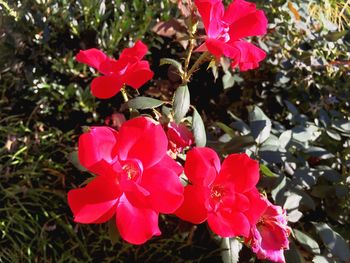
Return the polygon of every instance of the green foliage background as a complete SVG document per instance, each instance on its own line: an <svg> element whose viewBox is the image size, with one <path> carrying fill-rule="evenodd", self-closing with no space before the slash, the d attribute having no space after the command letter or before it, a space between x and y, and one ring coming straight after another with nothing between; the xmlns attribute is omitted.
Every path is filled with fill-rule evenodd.
<svg viewBox="0 0 350 263"><path fill-rule="evenodd" d="M163 235L142 246L133 246L117 240L111 245L108 225L88 226L75 224L66 201L66 192L87 180L91 175L78 169L75 151L76 143L83 126L102 124L106 116L118 111L122 101L118 97L102 102L91 97L89 86L91 74L88 68L74 61L74 55L81 49L97 47L116 57L120 50L140 38L150 46L150 53L147 58L156 72L155 82L148 85L162 91L151 93L156 97L164 96L158 79L168 79L167 67L157 67L161 56L182 57L183 48L172 40L155 35L150 29L158 21L180 16L176 6L166 1L108 1L100 0L60 1L0 1L0 162L0 262L215 262L220 260L220 242L203 224L195 228L171 216L161 219ZM271 199L288 210L293 231L291 238L291 250L285 254L288 262L350 262L349 244L350 236L349 216L350 118L349 104L350 90L350 38L348 20L333 21L341 24L332 24L327 13L330 9L323 2L300 0L289 3L283 0L256 1L269 17L269 34L256 41L268 52L268 57L258 70L242 73L221 69L209 75L204 66L190 83L191 103L197 106L206 124L209 145L223 155L244 150L248 151L262 163L262 179L259 185ZM241 262L255 261L253 256L246 247L240 252ZM319 7L317 11L310 12L310 3ZM349 18L347 7L342 15Z"/></svg>

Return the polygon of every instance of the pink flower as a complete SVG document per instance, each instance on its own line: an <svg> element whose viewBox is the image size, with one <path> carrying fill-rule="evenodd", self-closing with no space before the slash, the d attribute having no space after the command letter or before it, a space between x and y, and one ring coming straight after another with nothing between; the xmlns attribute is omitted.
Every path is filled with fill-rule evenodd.
<svg viewBox="0 0 350 263"><path fill-rule="evenodd" d="M267 207L263 214L256 225L252 226L250 235L248 239L246 239L246 243L250 244L252 251L257 254L258 259L267 259L276 262L281 263L285 263L284 252L285 249L289 249L289 242L288 237L291 233L291 229L287 225L286 211L279 206L272 205L266 198L265 200Z"/></svg>
<svg viewBox="0 0 350 263"><path fill-rule="evenodd" d="M148 50L147 46L140 41L137 41L133 47L124 49L121 53L119 59L117 60L110 58L104 53L96 48L81 51L77 54L76 59L77 61L88 65L98 70L103 75L94 79L91 84L91 88L92 94L98 98L105 99L112 97L120 91L124 84L128 85L136 89L140 88L141 86L152 78L154 74L150 69L149 64L147 61L142 60Z"/></svg>
<svg viewBox="0 0 350 263"><path fill-rule="evenodd" d="M267 208L255 186L259 179L259 167L257 162L251 159L245 154L231 154L226 158L221 166L220 161L216 153L209 148L195 148L188 152L185 165L185 174L189 180L189 184L185 188L183 205L174 213L179 217L184 220L197 224L201 223L207 220L210 227L215 233L223 237L249 236L251 226L255 225L262 213Z"/></svg>
<svg viewBox="0 0 350 263"><path fill-rule="evenodd" d="M252 44L241 39L251 36L266 35L267 27L267 20L263 11L257 10L255 4L241 0L234 0L225 11L221 0L194 0L202 19L206 30L207 36L205 43L196 50L201 51L208 51L218 58L225 56L233 59L231 66L234 67L239 66L241 71L257 68L259 64L266 56L264 51Z"/></svg>
<svg viewBox="0 0 350 263"><path fill-rule="evenodd" d="M94 127L79 138L78 154L81 164L89 170L97 175L92 181L82 188L69 191L68 196L68 203L74 215L75 222L88 224L93 223L104 223L116 215L116 224L122 238L133 244L142 244L155 235L161 235L158 226L158 213L172 213L183 203L183 187L179 179L180 172L184 169L166 154L168 141L162 127L148 118L139 117L128 121L123 124L119 133L109 127Z"/></svg>
<svg viewBox="0 0 350 263"><path fill-rule="evenodd" d="M194 142L194 138L192 132L183 124L177 124L174 122L169 122L166 128L166 133L169 141L168 148L171 152L175 154L181 152L184 148L193 144Z"/></svg>

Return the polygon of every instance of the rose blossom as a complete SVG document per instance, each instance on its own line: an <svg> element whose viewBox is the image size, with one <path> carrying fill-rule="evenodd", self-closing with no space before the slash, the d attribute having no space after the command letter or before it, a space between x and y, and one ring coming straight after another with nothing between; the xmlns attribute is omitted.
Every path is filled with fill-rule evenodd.
<svg viewBox="0 0 350 263"><path fill-rule="evenodd" d="M168 123L165 129L169 141L168 148L171 152L171 153L176 154L175 155L183 150L183 148L187 147L193 144L194 142L194 138L192 133L184 124L180 123L181 124L176 124L175 122L171 122L169 123Z"/></svg>
<svg viewBox="0 0 350 263"><path fill-rule="evenodd" d="M141 58L144 57L148 50L147 46L140 41L137 41L133 47L124 49L121 53L118 60L109 57L101 51L95 48L86 50L82 50L77 54L76 59L77 61L88 65L98 70L103 75L94 79L91 84L91 93L98 98L105 99L112 97L120 91L124 84L131 86L135 89L139 88L153 77L154 73L150 70L149 63Z"/></svg>
<svg viewBox="0 0 350 263"><path fill-rule="evenodd" d="M150 119L145 117L139 117L125 122L122 126L119 133L110 127L94 127L88 132L80 136L79 140L78 153L80 163L86 168L97 175L92 181L82 188L71 190L68 194L68 203L74 215L75 222L88 224L106 222L116 215L116 224L122 238L133 244L142 244L155 235L161 235L158 226L158 213L173 213L181 204L183 200L183 186L178 178L183 168L167 155L168 140L161 126Z"/></svg>
<svg viewBox="0 0 350 263"><path fill-rule="evenodd" d="M267 199L264 199L267 205L266 209L256 225L251 228L250 236L245 240L247 244L250 244L252 251L257 254L258 259L267 259L276 262L281 263L285 263L284 252L285 249L289 249L289 242L288 237L291 233L291 229L287 225L286 211L279 206L272 205Z"/></svg>
<svg viewBox="0 0 350 263"><path fill-rule="evenodd" d="M185 168L185 174L189 180L189 184L185 188L183 205L174 213L179 217L184 220L197 224L201 223L207 220L210 227L214 232L222 237L249 236L251 226L255 225L257 221L266 207L266 203L262 199L255 186L259 179L259 168L258 163L250 158L245 154L232 154L227 157L221 165L218 155L211 149L206 147L202 148L194 148L187 153Z"/></svg>
<svg viewBox="0 0 350 263"><path fill-rule="evenodd" d="M221 0L195 0L195 3L202 18L207 35L205 43L196 50L199 51L208 51L218 58L225 56L233 59L231 66L234 67L239 66L241 71L257 68L259 64L266 56L265 52L259 48L243 39L250 36L266 35L267 27L267 20L263 11L257 10L255 4L242 0L235 0L230 4L226 10Z"/></svg>

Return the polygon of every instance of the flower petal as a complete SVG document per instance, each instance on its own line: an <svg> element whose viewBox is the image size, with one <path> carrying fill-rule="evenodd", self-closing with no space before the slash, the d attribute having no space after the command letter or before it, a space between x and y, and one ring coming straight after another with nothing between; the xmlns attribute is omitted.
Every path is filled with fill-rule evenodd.
<svg viewBox="0 0 350 263"><path fill-rule="evenodd" d="M248 2L244 0L235 0L231 2L231 3L227 8L225 12L224 17L223 19L226 23L231 24L243 18L248 15L253 13L257 11L256 9L256 5L254 3Z"/></svg>
<svg viewBox="0 0 350 263"><path fill-rule="evenodd" d="M256 188L252 188L254 189L244 194L248 197L248 198L250 202L250 206L249 210L244 213L247 217L251 225L255 225L258 221L259 219L266 210L267 206L267 204L264 198L258 191Z"/></svg>
<svg viewBox="0 0 350 263"><path fill-rule="evenodd" d="M230 58L235 58L239 56L240 55L240 51L235 47L229 44L219 40L215 39L207 39L205 43L208 50L211 53L219 59L222 55L223 55Z"/></svg>
<svg viewBox="0 0 350 263"><path fill-rule="evenodd" d="M114 156L113 152L115 148L117 140L118 133L114 130L108 127L92 127L89 132L85 133L79 137L78 156L80 164L92 172L96 174L101 175L110 173L113 168L112 163Z"/></svg>
<svg viewBox="0 0 350 263"><path fill-rule="evenodd" d="M132 205L127 199L124 194L120 199L117 209L116 220L117 226L119 231L122 238L128 242L134 244L140 244L144 243L148 240L155 235L160 235L161 233L158 227L158 213L151 209L143 208L138 208Z"/></svg>
<svg viewBox="0 0 350 263"><path fill-rule="evenodd" d="M152 166L152 168L159 167L167 167L168 169L173 171L178 176L180 176L182 173L184 169L179 163L173 160L170 156L166 154L160 162L159 162L154 166Z"/></svg>
<svg viewBox="0 0 350 263"><path fill-rule="evenodd" d="M259 167L258 162L252 159L245 154L231 154L223 161L222 168L218 177L216 184L222 182L224 183L228 181L232 183L236 192L243 193L248 191L254 188L257 183L259 179Z"/></svg>
<svg viewBox="0 0 350 263"><path fill-rule="evenodd" d="M145 170L143 174L142 179L141 185L145 188L150 192L150 199L153 209L161 213L165 213L167 214L172 213L182 204L183 200L183 196L184 188L177 174L168 167L152 167Z"/></svg>
<svg viewBox="0 0 350 263"><path fill-rule="evenodd" d="M208 212L206 204L208 202L209 194L209 189L201 186L189 185L185 187L184 194L184 201L180 207L176 212L175 210L175 215L183 220L188 221L194 224L199 224L205 221L208 216Z"/></svg>
<svg viewBox="0 0 350 263"><path fill-rule="evenodd" d="M232 40L237 40L241 38L245 38L245 37L262 35L266 34L268 22L266 17L263 11L260 10L253 13L249 14L234 22L230 27L229 33L231 41Z"/></svg>
<svg viewBox="0 0 350 263"><path fill-rule="evenodd" d="M237 41L230 43L231 46L238 49L240 51L239 52L231 66L234 67L238 65L241 71L245 71L259 67L259 62L260 62L265 59L266 55L266 54L263 50L248 42L244 41Z"/></svg>
<svg viewBox="0 0 350 263"><path fill-rule="evenodd" d="M248 219L244 215L243 213L237 212L218 211L215 213L209 213L208 218L208 223L213 232L217 234L222 237L229 237L242 236L247 237L249 236L250 226Z"/></svg>
<svg viewBox="0 0 350 263"><path fill-rule="evenodd" d="M101 99L107 99L112 97L119 92L122 87L123 83L121 81L120 77L119 77L115 75L112 75L108 76L101 76L93 79L92 83L91 84L91 91L93 95L94 96Z"/></svg>
<svg viewBox="0 0 350 263"><path fill-rule="evenodd" d="M98 70L99 70L101 63L102 63L108 59L107 55L98 49L92 48L93 49L84 50L80 50L78 54L76 55L76 59L78 62L86 64Z"/></svg>
<svg viewBox="0 0 350 263"><path fill-rule="evenodd" d="M121 160L132 159L137 159L141 161L144 169L146 169L154 165L163 159L166 154L168 141L165 133L162 127L149 118L143 117L139 117L128 121L124 123L120 130L118 143L117 141L118 154Z"/></svg>
<svg viewBox="0 0 350 263"><path fill-rule="evenodd" d="M215 38L219 36L223 29L222 23L222 19L224 14L224 7L221 0L195 0L195 4L202 18L205 29L209 38Z"/></svg>
<svg viewBox="0 0 350 263"><path fill-rule="evenodd" d="M128 57L136 57L140 60L145 56L148 51L148 48L141 40L137 41L133 47L129 48L125 48L121 53L119 58Z"/></svg>
<svg viewBox="0 0 350 263"><path fill-rule="evenodd" d="M82 188L78 189L74 189L68 192L68 203L74 215L75 222L84 223L100 223L104 222L108 220L112 217L115 212L116 205L119 197L121 193L119 189L118 182L115 177L109 176L98 176L91 181L88 185Z"/></svg>
<svg viewBox="0 0 350 263"><path fill-rule="evenodd" d="M133 65L128 68L123 76L122 81L135 89L138 89L148 81L152 79L154 74L150 69L149 64L147 61L140 61L133 64Z"/></svg>
<svg viewBox="0 0 350 263"><path fill-rule="evenodd" d="M190 181L190 183L194 185L209 186L214 180L217 174L220 169L220 161L218 156L215 151L209 148L205 147L195 147L187 153L185 165L185 174Z"/></svg>

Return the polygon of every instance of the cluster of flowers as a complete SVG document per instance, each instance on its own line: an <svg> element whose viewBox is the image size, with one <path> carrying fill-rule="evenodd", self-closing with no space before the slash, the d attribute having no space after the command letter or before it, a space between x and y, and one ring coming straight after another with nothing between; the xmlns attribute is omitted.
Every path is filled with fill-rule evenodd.
<svg viewBox="0 0 350 263"><path fill-rule="evenodd" d="M150 118L142 116L123 122L118 131L106 126L94 127L79 137L78 154L80 163L97 176L84 187L72 190L68 194L68 203L74 215L75 222L88 224L95 223L103 223L115 217L117 227L123 239L133 244L141 244L153 237L161 234L158 224L159 214L174 214L184 220L197 224L207 221L212 231L222 237L244 237L245 243L250 246L259 258L267 258L277 262L284 262L283 250L288 248L288 237L290 233L284 210L272 204L258 192L256 185L259 180L259 164L245 154L231 154L221 163L215 151L206 147L193 147L194 141L192 133L185 125L172 122L162 124ZM207 34L207 38L197 51L208 51L218 58L225 56L233 59L232 67L238 66L242 70L254 69L265 56L263 51L241 38L266 33L267 21L263 12L256 9L255 5L242 0L235 0L225 11L221 0L196 0L195 4L202 18ZM114 96L125 84L137 89L154 76L147 62L143 58L149 49L139 40L134 46L123 50L118 60L110 58L101 51L94 49L80 51L75 59L98 70L103 75L94 79L91 84L92 94L99 98L108 98ZM177 154L185 149L192 148L187 152L184 167L175 160ZM181 183L180 176L183 172L187 178L187 186Z"/></svg>

